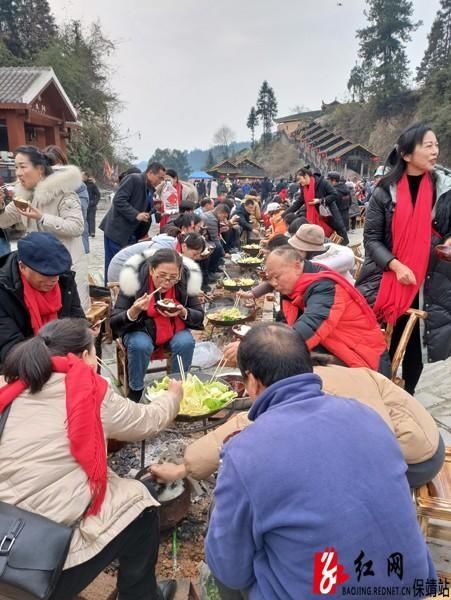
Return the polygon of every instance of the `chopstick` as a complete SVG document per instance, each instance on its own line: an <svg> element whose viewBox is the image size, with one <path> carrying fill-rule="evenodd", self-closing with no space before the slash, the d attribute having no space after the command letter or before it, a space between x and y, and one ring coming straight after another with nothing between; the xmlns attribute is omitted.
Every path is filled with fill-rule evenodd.
<svg viewBox="0 0 451 600"><path fill-rule="evenodd" d="M237 295L235 298L235 299L234 303L233 308L238 308L240 301L240 297Z"/></svg>
<svg viewBox="0 0 451 600"><path fill-rule="evenodd" d="M163 288L159 287L157 289L153 291L150 295L150 298L162 289Z"/></svg>
<svg viewBox="0 0 451 600"><path fill-rule="evenodd" d="M186 378L185 372L182 359L180 355L177 355L177 359L182 382L185 382Z"/></svg>
<svg viewBox="0 0 451 600"><path fill-rule="evenodd" d="M227 359L223 357L221 359L216 367L214 372L212 376L209 381L209 383L213 382L219 375L220 371L224 368L227 361Z"/></svg>

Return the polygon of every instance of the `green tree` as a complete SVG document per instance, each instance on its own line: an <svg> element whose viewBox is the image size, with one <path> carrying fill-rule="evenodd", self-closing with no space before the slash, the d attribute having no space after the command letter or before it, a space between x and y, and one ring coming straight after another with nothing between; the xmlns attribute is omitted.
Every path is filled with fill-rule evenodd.
<svg viewBox="0 0 451 600"><path fill-rule="evenodd" d="M81 126L72 130L70 141L68 145L68 154L70 161L79 166L83 169L87 169L97 177L102 177L105 159L111 164L116 163L115 148L115 143L117 136L115 129L110 120L103 115L97 114L88 107L77 107L78 111L78 119Z"/></svg>
<svg viewBox="0 0 451 600"><path fill-rule="evenodd" d="M64 26L49 46L41 51L34 59L34 64L41 66L51 65L68 95L75 104L92 109L96 113L108 116L119 104L117 97L108 88L109 70L107 66L107 59L114 50L114 44L104 36L98 23L93 23L88 31L84 33L80 21L71 21Z"/></svg>
<svg viewBox="0 0 451 600"><path fill-rule="evenodd" d="M210 169L216 164L216 162L213 151L210 147L205 164L204 165L204 170L208 171Z"/></svg>
<svg viewBox="0 0 451 600"><path fill-rule="evenodd" d="M247 128L249 128L251 132L251 144L252 148L254 148L255 140L255 129L258 124L259 120L259 118L256 111L254 106L252 106L247 120Z"/></svg>
<svg viewBox="0 0 451 600"><path fill-rule="evenodd" d="M47 0L0 0L0 38L9 52L19 59L29 60L42 49L48 46L57 33L57 29Z"/></svg>
<svg viewBox="0 0 451 600"><path fill-rule="evenodd" d="M221 154L223 159L228 159L233 151L233 146L235 138L235 134L228 125L224 125L215 132L213 139L213 143L220 147Z"/></svg>
<svg viewBox="0 0 451 600"><path fill-rule="evenodd" d="M368 74L366 69L362 65L356 64L351 71L350 77L347 84L347 89L351 94L352 98L352 102L358 101L359 102L365 102L368 92Z"/></svg>
<svg viewBox="0 0 451 600"><path fill-rule="evenodd" d="M421 63L417 70L417 81L424 84L432 74L439 69L446 68L451 60L451 0L441 0L441 4L428 36L428 45Z"/></svg>
<svg viewBox="0 0 451 600"><path fill-rule="evenodd" d="M390 100L401 93L406 89L409 75L408 61L405 49L407 43L411 38L411 33L417 29L421 22L416 23L412 22L413 2L409 0L367 0L368 9L364 11L369 26L357 31L357 37L359 41L359 55L362 60L362 66L368 73L369 92L381 109L386 109Z"/></svg>
<svg viewBox="0 0 451 600"><path fill-rule="evenodd" d="M188 162L187 151L181 151L177 149L162 148L157 148L149 161L161 162L166 168L172 169L176 171L180 179L186 179L189 175L190 171L190 167Z"/></svg>
<svg viewBox="0 0 451 600"><path fill-rule="evenodd" d="M256 113L259 118L261 116L263 128L263 143L266 144L271 138L271 130L274 118L277 116L277 102L273 88L269 86L268 82L264 80L260 89L257 101L257 109Z"/></svg>

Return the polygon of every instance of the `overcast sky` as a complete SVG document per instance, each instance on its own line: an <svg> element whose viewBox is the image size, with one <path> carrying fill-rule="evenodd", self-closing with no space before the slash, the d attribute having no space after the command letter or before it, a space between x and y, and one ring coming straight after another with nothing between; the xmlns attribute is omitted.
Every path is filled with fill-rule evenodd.
<svg viewBox="0 0 451 600"><path fill-rule="evenodd" d="M263 79L267 79L274 90L279 104L279 116L288 115L297 104L318 110L322 100L328 102L345 97L349 73L356 60L357 46L355 30L365 26L364 0L49 0L58 21L75 18L88 24L99 18L105 33L118 46L111 60L112 70L111 85L125 105L117 119L138 159L147 159L157 147L188 149L210 147L215 132L223 123L232 128L238 141L249 139L246 121ZM407 48L412 67L418 66L424 52L427 35L439 5L439 0L414 0L415 18L424 21Z"/></svg>

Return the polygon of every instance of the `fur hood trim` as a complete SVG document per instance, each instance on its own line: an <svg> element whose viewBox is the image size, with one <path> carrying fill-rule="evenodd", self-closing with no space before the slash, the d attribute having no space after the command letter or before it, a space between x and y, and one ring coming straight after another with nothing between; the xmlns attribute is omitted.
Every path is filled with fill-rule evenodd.
<svg viewBox="0 0 451 600"><path fill-rule="evenodd" d="M18 183L15 188L15 192L16 196L29 200L33 200L33 204L44 207L52 203L56 196L70 193L74 193L82 186L82 176L79 168L72 165L68 165L63 167L53 167L53 173L40 181L34 190L27 190Z"/></svg>
<svg viewBox="0 0 451 600"><path fill-rule="evenodd" d="M121 270L119 279L120 289L127 296L132 297L136 295L142 286L139 276L141 268L144 262L158 250L150 248L143 252L133 256L128 259ZM186 257L182 257L187 276L187 295L194 297L200 295L202 284L202 273L198 263Z"/></svg>

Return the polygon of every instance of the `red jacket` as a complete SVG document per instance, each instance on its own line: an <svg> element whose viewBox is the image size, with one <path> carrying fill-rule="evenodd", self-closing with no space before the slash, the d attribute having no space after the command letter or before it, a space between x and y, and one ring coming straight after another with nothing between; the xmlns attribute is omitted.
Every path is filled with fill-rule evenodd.
<svg viewBox="0 0 451 600"><path fill-rule="evenodd" d="M320 345L350 367L368 367L376 371L380 369L381 358L387 349L384 337L372 311L363 296L345 279L339 274L330 270L324 270L318 265L304 261L304 272L299 279L291 296L283 301L282 306L287 323L299 331L310 350Z"/></svg>

